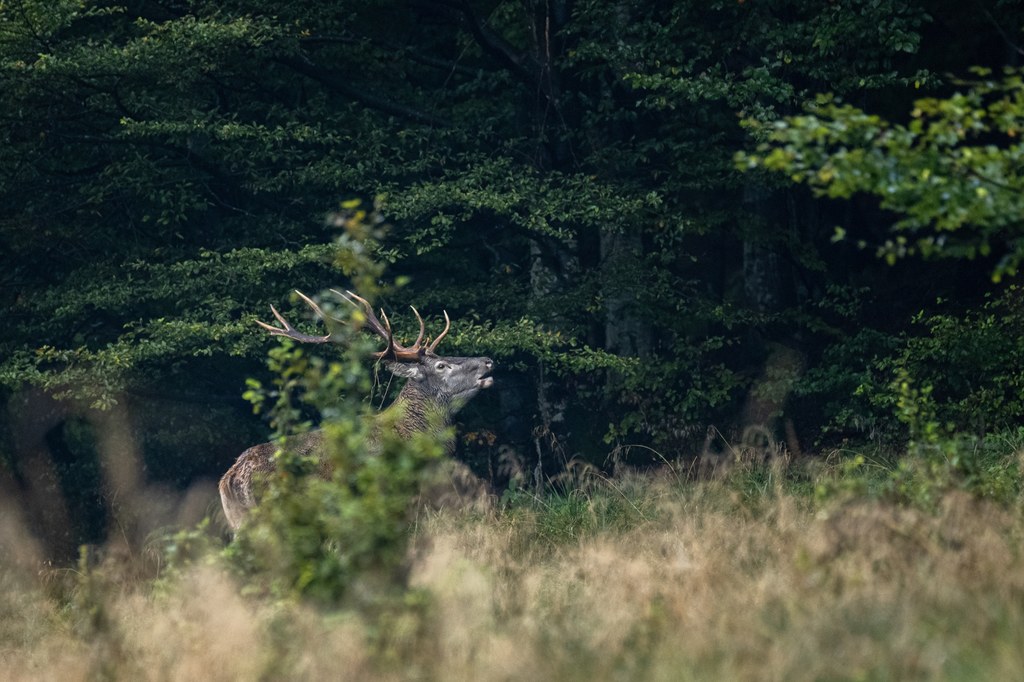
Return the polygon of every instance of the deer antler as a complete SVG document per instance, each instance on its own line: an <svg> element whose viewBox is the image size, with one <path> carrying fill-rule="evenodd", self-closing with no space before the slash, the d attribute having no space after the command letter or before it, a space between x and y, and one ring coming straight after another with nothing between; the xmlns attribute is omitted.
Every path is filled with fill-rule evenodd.
<svg viewBox="0 0 1024 682"><path fill-rule="evenodd" d="M411 362L417 361L426 354L435 354L435 349L450 329L450 320L446 311L444 314L446 322L445 330L425 348L422 344L425 333L425 323L415 307L410 306L415 314L420 326L418 337L411 347L402 346L395 341L387 315L381 310L382 321L374 313L371 306L365 299L350 291L342 292L331 288L330 291L360 310L369 329L388 343L385 350L373 354L374 358ZM278 327L260 321L256 322L273 335L284 336L305 343L324 343L332 341L332 334L320 336L305 334L298 331L271 305L274 316L282 326ZM296 290L298 295L313 311L320 318L326 321L327 316L315 302L300 291Z"/></svg>
<svg viewBox="0 0 1024 682"><path fill-rule="evenodd" d="M344 292L333 289L329 290L343 299L361 311L365 318L365 324L376 334L387 342L386 350L373 354L377 359L391 359L401 361L417 361L428 351L421 346L425 331L425 324L415 307L410 306L415 314L420 326L418 337L411 347L405 347L398 344L394 339L390 323L386 314L381 310L382 323L374 313L368 301L348 290Z"/></svg>
<svg viewBox="0 0 1024 682"><path fill-rule="evenodd" d="M271 305L271 310L275 317L282 326L281 328L256 320L257 324L270 332L271 335L284 336L305 343L325 343L331 341L331 334L323 336L318 336L305 334L298 331ZM311 299L296 289L296 293L311 307L315 314L322 319L326 319L325 315L319 306Z"/></svg>
<svg viewBox="0 0 1024 682"><path fill-rule="evenodd" d="M434 354L436 348L445 337L450 329L450 319L446 311L443 312L446 322L445 328L442 332L427 348L427 353ZM421 324L422 326L422 319Z"/></svg>

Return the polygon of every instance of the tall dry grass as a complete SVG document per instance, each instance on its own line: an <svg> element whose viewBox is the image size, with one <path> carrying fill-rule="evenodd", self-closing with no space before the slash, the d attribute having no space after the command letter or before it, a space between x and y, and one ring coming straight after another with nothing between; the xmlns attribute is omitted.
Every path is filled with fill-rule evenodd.
<svg viewBox="0 0 1024 682"><path fill-rule="evenodd" d="M411 560L411 592L386 602L356 595L348 607L330 611L247 595L219 563L201 561L178 576L153 583L116 554L83 575L40 570L28 539L15 523L0 524L0 680L245 680L268 679L309 680L674 680L1019 679L1024 668L1024 563L1019 548L1024 529L1022 510L986 504L963 493L947 493L934 514L874 501L854 500L817 505L776 485L753 501L727 484L624 477L582 494L517 503L488 515L432 513L419 518Z"/></svg>

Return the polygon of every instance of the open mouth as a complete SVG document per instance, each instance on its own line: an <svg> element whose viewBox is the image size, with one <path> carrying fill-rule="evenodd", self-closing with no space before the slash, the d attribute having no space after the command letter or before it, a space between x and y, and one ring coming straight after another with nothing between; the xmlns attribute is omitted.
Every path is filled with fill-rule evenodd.
<svg viewBox="0 0 1024 682"><path fill-rule="evenodd" d="M494 381L493 377L488 374L478 378L477 382L477 386L482 389L491 387L493 385Z"/></svg>

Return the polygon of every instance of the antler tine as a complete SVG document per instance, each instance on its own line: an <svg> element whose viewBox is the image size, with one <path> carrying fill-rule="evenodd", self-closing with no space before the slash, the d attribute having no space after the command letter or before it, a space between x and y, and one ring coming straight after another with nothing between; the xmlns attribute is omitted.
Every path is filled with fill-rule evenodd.
<svg viewBox="0 0 1024 682"><path fill-rule="evenodd" d="M379 358L384 358L393 354L397 355L396 351L398 347L394 340L393 334L389 320L385 312L382 307L380 313L386 329L387 347L383 352L377 354Z"/></svg>
<svg viewBox="0 0 1024 682"><path fill-rule="evenodd" d="M295 292L314 312L318 317L326 321L326 317L327 317L317 303L316 303L309 297L299 290L295 290Z"/></svg>
<svg viewBox="0 0 1024 682"><path fill-rule="evenodd" d="M375 315L368 301L354 293L347 290L344 292L334 289L330 289L331 292L337 295L353 306L361 310L365 318L365 323L372 331L385 340L389 339L390 333L390 329L385 327Z"/></svg>
<svg viewBox="0 0 1024 682"><path fill-rule="evenodd" d="M381 315L384 320L388 335L388 347L384 352L376 354L379 359L388 358L408 362L419 360L425 352L421 344L425 331L425 325L420 317L420 324L421 328L417 340L412 347L406 347L395 342L390 323L385 312L381 308Z"/></svg>
<svg viewBox="0 0 1024 682"><path fill-rule="evenodd" d="M345 300L352 305L359 308L361 303L364 309L370 307L367 301L353 292L347 290L343 292L332 288L331 292Z"/></svg>
<svg viewBox="0 0 1024 682"><path fill-rule="evenodd" d="M263 322L259 320L255 320L256 324L262 327L270 332L274 335L279 335L283 332L292 329L290 324L287 321L276 309L272 304L270 307L275 318L285 327L282 329Z"/></svg>
<svg viewBox="0 0 1024 682"><path fill-rule="evenodd" d="M425 350L422 344L425 334L425 323L415 307L411 306L420 326L419 333L412 347L405 347L395 342L390 320L382 308L378 319L368 301L352 291L329 290L361 311L365 319L365 324L375 333L387 342L386 349L373 355L379 359L387 358L402 361L415 361L427 353L433 353L439 343L449 331L451 321L445 311L446 326L443 332ZM332 340L332 334L321 336L306 334L298 331L282 316L274 306L269 306L280 327L257 320L257 324L273 335L283 336L305 343L325 343ZM294 291L304 301L321 320L327 321L328 317L314 300L300 291Z"/></svg>
<svg viewBox="0 0 1024 682"><path fill-rule="evenodd" d="M414 306L410 306L416 316L416 320L420 325L420 332L412 346L406 347L395 342L390 320L382 307L379 318L374 312L373 308L368 300L351 291L339 291L333 288L331 292L362 312L366 319L366 325L375 333L387 342L387 348L380 352L373 354L382 359L386 357L399 360L410 361L419 359L424 353L433 351L452 325L446 311L444 314L445 328L428 348L424 348L423 340L427 332L427 327L419 310Z"/></svg>
<svg viewBox="0 0 1024 682"><path fill-rule="evenodd" d="M263 322L258 320L255 321L259 326L269 331L271 335L284 336L303 343L325 343L331 341L331 333L324 336L311 335L300 332L296 329L271 305L271 310L275 317L281 325L280 328ZM296 292L313 310L321 319L325 319L325 315L316 303L300 292L296 290Z"/></svg>
<svg viewBox="0 0 1024 682"><path fill-rule="evenodd" d="M422 318L415 307L410 305L410 307L414 313L419 323L420 328L418 336L414 344L413 343L413 348L419 349L424 338L425 330L425 324Z"/></svg>
<svg viewBox="0 0 1024 682"><path fill-rule="evenodd" d="M347 290L343 292L331 288L331 291L361 311L366 319L366 324L370 329L387 342L386 350L373 354L379 359L387 358L404 361L413 361L418 359L424 351L421 345L425 329L424 323L417 313L421 325L420 334L414 346L408 348L398 344L395 340L390 322L384 310L380 310L380 319L375 315L368 301L353 292Z"/></svg>
<svg viewBox="0 0 1024 682"><path fill-rule="evenodd" d="M433 354L439 344L445 337L448 333L450 329L450 319L446 311L443 312L446 322L445 328L442 332L427 348L427 352Z"/></svg>

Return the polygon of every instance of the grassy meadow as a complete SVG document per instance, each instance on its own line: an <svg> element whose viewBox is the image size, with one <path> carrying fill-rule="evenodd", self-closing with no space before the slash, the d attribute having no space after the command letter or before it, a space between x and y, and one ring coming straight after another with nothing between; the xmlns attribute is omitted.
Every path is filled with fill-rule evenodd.
<svg viewBox="0 0 1024 682"><path fill-rule="evenodd" d="M76 569L46 565L12 512L0 517L0 679L9 680L758 680L1018 680L1024 667L1024 505L1017 498L995 502L953 485L939 491L927 507L845 490L843 466L780 463L742 466L702 480L672 472L579 476L546 494L511 493L489 512L420 511L411 530L406 588L383 590L369 574L353 584L342 604L330 607L274 597L250 588L222 557L220 535L199 531L155 538L143 549L133 550L117 544L93 550Z"/></svg>

